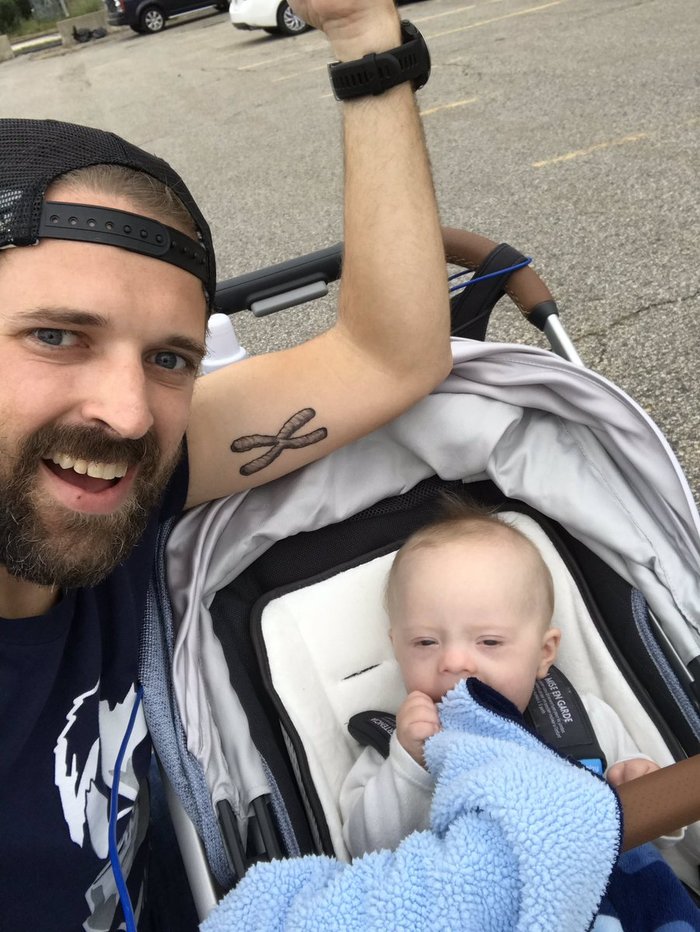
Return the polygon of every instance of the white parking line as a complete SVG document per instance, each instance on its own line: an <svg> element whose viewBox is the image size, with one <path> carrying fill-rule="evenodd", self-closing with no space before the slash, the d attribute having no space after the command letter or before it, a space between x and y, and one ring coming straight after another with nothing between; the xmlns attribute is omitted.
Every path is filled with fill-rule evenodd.
<svg viewBox="0 0 700 932"><path fill-rule="evenodd" d="M425 110L420 110L420 115L423 117L433 114L440 111L459 107L473 103L477 101L479 97L473 97L466 99L452 102L435 106Z"/></svg>
<svg viewBox="0 0 700 932"><path fill-rule="evenodd" d="M418 18L418 17L412 20L415 24L420 24L439 18L474 9L477 4L473 3L465 7L461 7L435 14ZM496 2L502 2L502 0L496 0ZM490 2L494 2L494 0L490 0Z"/></svg>
<svg viewBox="0 0 700 932"><path fill-rule="evenodd" d="M303 75L322 70L327 70L328 66L329 65L326 64L318 66L301 71L282 76L272 79L271 84L279 83Z"/></svg>
<svg viewBox="0 0 700 932"><path fill-rule="evenodd" d="M586 156L594 152L607 149L613 147L624 145L650 138L648 133L639 133L596 144L583 149L575 150L553 158L532 163L532 167L539 168L553 164L572 160L577 158Z"/></svg>
<svg viewBox="0 0 700 932"><path fill-rule="evenodd" d="M487 4L504 2L502 0L483 0L482 4L473 3L467 6L456 8L439 13L421 17L412 18L412 21L417 25L436 19L475 9L478 6L482 6Z"/></svg>
<svg viewBox="0 0 700 932"><path fill-rule="evenodd" d="M465 31L515 17L540 12L568 1L566 0L553 0L551 2L534 7L521 10L500 16L459 27L442 32L431 34L425 36L426 40L430 40L441 37Z"/></svg>
<svg viewBox="0 0 700 932"><path fill-rule="evenodd" d="M236 70L243 71L253 70L263 65L273 65L282 60L291 58L300 57L305 53L300 51L294 51L296 52L291 52L284 55L280 55L255 62L251 64L239 66Z"/></svg>

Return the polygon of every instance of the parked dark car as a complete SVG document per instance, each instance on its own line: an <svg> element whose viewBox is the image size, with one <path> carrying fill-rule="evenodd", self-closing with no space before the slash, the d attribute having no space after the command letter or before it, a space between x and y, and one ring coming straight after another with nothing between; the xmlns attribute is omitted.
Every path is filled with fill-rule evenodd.
<svg viewBox="0 0 700 932"><path fill-rule="evenodd" d="M216 2L209 0L105 0L109 24L117 26L127 26L139 33L156 33L162 30L167 19L173 16L191 11L213 7L222 12L228 10L228 0L220 0Z"/></svg>

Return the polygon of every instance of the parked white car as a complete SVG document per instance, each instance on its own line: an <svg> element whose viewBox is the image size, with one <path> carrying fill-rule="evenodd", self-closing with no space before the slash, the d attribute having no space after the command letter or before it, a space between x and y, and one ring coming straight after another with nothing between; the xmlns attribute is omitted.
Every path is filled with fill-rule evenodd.
<svg viewBox="0 0 700 932"><path fill-rule="evenodd" d="M231 0L229 8L230 19L234 27L240 29L256 29L261 28L270 34L297 35L304 32L310 28L307 23L293 12L286 0Z"/></svg>

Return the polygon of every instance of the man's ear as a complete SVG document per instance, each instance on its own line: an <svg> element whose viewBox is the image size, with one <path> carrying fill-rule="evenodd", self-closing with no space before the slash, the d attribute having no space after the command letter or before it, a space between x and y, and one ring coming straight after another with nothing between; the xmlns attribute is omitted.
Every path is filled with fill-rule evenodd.
<svg viewBox="0 0 700 932"><path fill-rule="evenodd" d="M542 653L540 662L537 673L537 679L541 679L546 676L557 655L559 646L561 639L561 631L557 628L548 628L544 635L542 642Z"/></svg>

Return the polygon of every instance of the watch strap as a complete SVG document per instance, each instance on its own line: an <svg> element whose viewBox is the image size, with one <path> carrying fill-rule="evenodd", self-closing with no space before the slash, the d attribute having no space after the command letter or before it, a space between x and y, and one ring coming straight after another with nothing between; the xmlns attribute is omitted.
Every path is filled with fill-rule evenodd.
<svg viewBox="0 0 700 932"><path fill-rule="evenodd" d="M366 54L363 58L346 62L334 62L329 65L329 74L335 95L338 100L345 100L372 95L376 96L399 84L410 81L415 91L426 84L430 73L430 56L424 38L415 26L408 21L401 21L402 45L384 52Z"/></svg>

